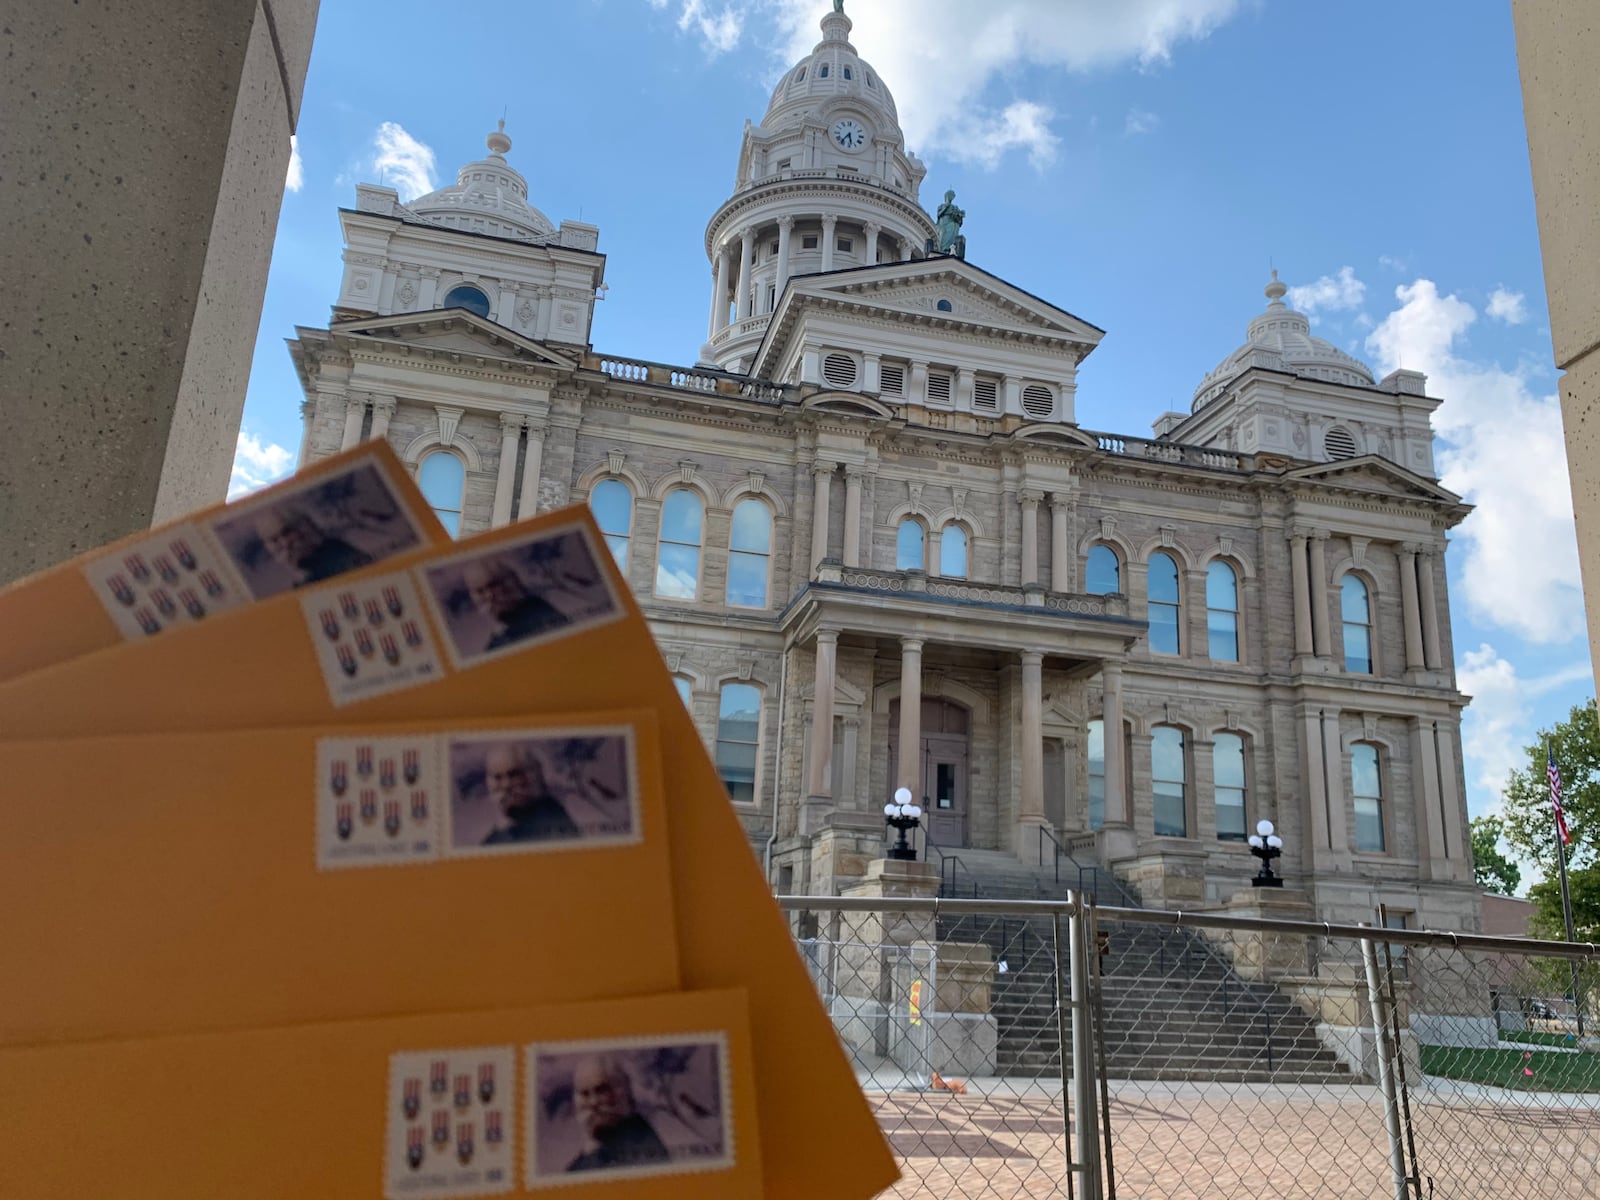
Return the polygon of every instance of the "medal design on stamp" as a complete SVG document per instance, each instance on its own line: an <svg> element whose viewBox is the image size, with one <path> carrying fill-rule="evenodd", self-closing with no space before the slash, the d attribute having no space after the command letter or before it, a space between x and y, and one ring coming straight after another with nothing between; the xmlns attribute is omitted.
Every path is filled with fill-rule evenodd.
<svg viewBox="0 0 1600 1200"><path fill-rule="evenodd" d="M166 629L198 621L248 600L248 594L223 551L199 525L184 523L152 536L114 557L91 561L82 568L86 578L125 640L143 639Z"/></svg>
<svg viewBox="0 0 1600 1200"><path fill-rule="evenodd" d="M439 857L440 838L435 807L429 801L429 793L442 786L439 740L433 733L404 738L335 737L319 739L317 746L317 851L319 868L330 868L432 861ZM401 769L415 777L415 784L402 791L400 784Z"/></svg>
<svg viewBox="0 0 1600 1200"><path fill-rule="evenodd" d="M390 1200L423 1200L503 1194L513 1190L515 1163L515 1125L508 1130L501 1090L515 1086L516 1050L511 1045L480 1048L396 1053L390 1059L384 1196Z"/></svg>
<svg viewBox="0 0 1600 1200"><path fill-rule="evenodd" d="M404 574L348 582L310 591L301 598L312 642L334 705L341 705L441 677L443 670L439 650L421 616L414 583Z"/></svg>

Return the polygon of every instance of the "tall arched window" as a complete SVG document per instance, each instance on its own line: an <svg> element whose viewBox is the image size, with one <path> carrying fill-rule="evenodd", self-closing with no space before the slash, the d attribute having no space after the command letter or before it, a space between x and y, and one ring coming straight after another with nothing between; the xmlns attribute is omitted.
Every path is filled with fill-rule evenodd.
<svg viewBox="0 0 1600 1200"><path fill-rule="evenodd" d="M759 499L745 498L735 506L732 515L727 591L728 605L758 608L766 608L769 586L772 532L772 514L767 505Z"/></svg>
<svg viewBox="0 0 1600 1200"><path fill-rule="evenodd" d="M1086 571L1086 591L1090 594L1109 594L1121 592L1120 571L1120 561L1115 551L1110 547L1102 544L1091 547L1087 556Z"/></svg>
<svg viewBox="0 0 1600 1200"><path fill-rule="evenodd" d="M1239 614L1237 575L1228 563L1214 559L1208 566L1206 585L1208 656L1213 661L1239 662L1238 626Z"/></svg>
<svg viewBox="0 0 1600 1200"><path fill-rule="evenodd" d="M490 312L490 303L485 293L476 287L464 284L454 287L447 293L441 308L461 307L487 318Z"/></svg>
<svg viewBox="0 0 1600 1200"><path fill-rule="evenodd" d="M465 466L461 458L448 451L440 450L428 454L420 462L417 471L417 481L420 489L431 508L452 537L459 537L464 493Z"/></svg>
<svg viewBox="0 0 1600 1200"><path fill-rule="evenodd" d="M1167 553L1158 551L1149 558L1147 581L1147 602L1149 629L1149 644L1152 652L1173 655L1181 653L1179 571L1175 559Z"/></svg>
<svg viewBox="0 0 1600 1200"><path fill-rule="evenodd" d="M1213 739L1213 775L1217 836L1219 840L1244 842L1247 838L1246 815L1246 782L1243 737L1230 733L1216 733Z"/></svg>
<svg viewBox="0 0 1600 1200"><path fill-rule="evenodd" d="M907 518L901 521L897 532L896 555L896 570L925 570L925 531L920 521L913 518Z"/></svg>
<svg viewBox="0 0 1600 1200"><path fill-rule="evenodd" d="M1090 830L1097 830L1104 825L1106 790L1105 767L1104 723L1099 719L1088 722L1086 727L1088 794L1088 825Z"/></svg>
<svg viewBox="0 0 1600 1200"><path fill-rule="evenodd" d="M1156 726L1152 732L1152 789L1154 809L1154 833L1159 836L1187 837L1187 805L1186 801L1187 763L1182 730L1169 726Z"/></svg>
<svg viewBox="0 0 1600 1200"><path fill-rule="evenodd" d="M684 487L669 492L662 506L655 593L658 597L691 600L697 599L703 530L703 503L697 493Z"/></svg>
<svg viewBox="0 0 1600 1200"><path fill-rule="evenodd" d="M631 529L632 494L627 484L617 479L604 479L597 483L591 491L589 501L591 509L620 570L626 572Z"/></svg>
<svg viewBox="0 0 1600 1200"><path fill-rule="evenodd" d="M1347 672L1369 674L1373 673L1371 631L1371 612L1369 591L1365 582L1356 575L1346 574L1341 583L1341 607L1345 668Z"/></svg>
<svg viewBox="0 0 1600 1200"><path fill-rule="evenodd" d="M721 689L715 756L716 768L732 800L739 803L753 803L755 799L755 784L760 738L761 692L757 687L742 683L727 683Z"/></svg>
<svg viewBox="0 0 1600 1200"><path fill-rule="evenodd" d="M692 712L692 684L689 678L676 674L673 678L674 686L685 708Z"/></svg>
<svg viewBox="0 0 1600 1200"><path fill-rule="evenodd" d="M968 539L966 530L958 524L951 523L944 526L940 534L940 574L951 578L966 579L968 570Z"/></svg>
<svg viewBox="0 0 1600 1200"><path fill-rule="evenodd" d="M1386 839L1383 806L1384 801L1378 748L1370 744L1358 743L1351 747L1351 766L1355 824L1355 846L1358 851L1382 853L1386 851Z"/></svg>

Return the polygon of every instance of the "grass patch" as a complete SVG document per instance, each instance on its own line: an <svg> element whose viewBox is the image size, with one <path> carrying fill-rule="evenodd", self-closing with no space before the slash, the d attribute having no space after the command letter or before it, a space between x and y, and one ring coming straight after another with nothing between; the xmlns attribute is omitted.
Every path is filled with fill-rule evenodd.
<svg viewBox="0 0 1600 1200"><path fill-rule="evenodd" d="M1500 1035L1501 1040L1523 1044L1577 1048L1577 1041L1575 1035L1540 1031L1525 1031L1523 1032L1505 1032Z"/></svg>
<svg viewBox="0 0 1600 1200"><path fill-rule="evenodd" d="M1423 1045L1420 1049L1422 1070L1427 1074L1486 1085L1519 1090L1600 1093L1600 1055L1587 1053L1567 1054L1535 1050L1485 1049Z"/></svg>

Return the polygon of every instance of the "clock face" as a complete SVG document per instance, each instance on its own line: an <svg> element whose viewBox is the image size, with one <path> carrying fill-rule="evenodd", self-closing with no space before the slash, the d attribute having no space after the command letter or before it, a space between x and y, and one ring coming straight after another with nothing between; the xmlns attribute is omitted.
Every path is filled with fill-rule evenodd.
<svg viewBox="0 0 1600 1200"><path fill-rule="evenodd" d="M846 118L835 123L831 132L833 139L843 148L849 150L858 150L865 145L867 138L866 131L860 123L853 119Z"/></svg>

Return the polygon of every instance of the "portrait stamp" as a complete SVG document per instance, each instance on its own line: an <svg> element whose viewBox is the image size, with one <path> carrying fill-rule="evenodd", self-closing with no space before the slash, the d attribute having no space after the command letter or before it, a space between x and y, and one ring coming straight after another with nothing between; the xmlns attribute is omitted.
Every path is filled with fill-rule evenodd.
<svg viewBox="0 0 1600 1200"><path fill-rule="evenodd" d="M337 706L441 678L443 671L438 649L411 577L404 572L327 585L302 593L301 602L308 629L332 702Z"/></svg>
<svg viewBox="0 0 1600 1200"><path fill-rule="evenodd" d="M185 522L83 564L84 576L125 640L140 639L193 623L246 602L250 597L228 558L198 524Z"/></svg>
<svg viewBox="0 0 1600 1200"><path fill-rule="evenodd" d="M228 506L212 520L209 528L251 595L258 600L324 581L423 546L421 527L378 462L357 461L341 472L314 477L298 485L291 483L267 496L245 499Z"/></svg>
<svg viewBox="0 0 1600 1200"><path fill-rule="evenodd" d="M625 612L585 525L576 523L568 527L545 530L519 541L503 541L488 549L468 552L422 566L418 570L440 626L452 664L460 669L605 624L621 617Z"/></svg>
<svg viewBox="0 0 1600 1200"><path fill-rule="evenodd" d="M448 803L444 855L467 856L568 849L587 849L639 843L642 837L634 736L630 726L457 733L445 736Z"/></svg>
<svg viewBox="0 0 1600 1200"><path fill-rule="evenodd" d="M320 869L387 865L431 861L439 858L443 792L439 737L424 734L401 738L331 737L317 740L316 825L317 862Z"/></svg>
<svg viewBox="0 0 1600 1200"><path fill-rule="evenodd" d="M508 1046L397 1053L391 1056L387 1089L384 1194L387 1200L424 1200L504 1194L514 1190L516 1047Z"/></svg>
<svg viewBox="0 0 1600 1200"><path fill-rule="evenodd" d="M524 1184L529 1190L670 1174L729 1170L735 1163L726 1034L721 1031L588 1041L535 1043L526 1047L525 1156Z"/></svg>

